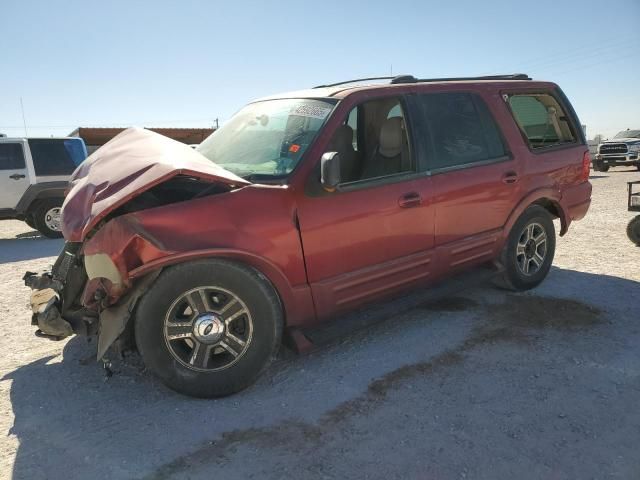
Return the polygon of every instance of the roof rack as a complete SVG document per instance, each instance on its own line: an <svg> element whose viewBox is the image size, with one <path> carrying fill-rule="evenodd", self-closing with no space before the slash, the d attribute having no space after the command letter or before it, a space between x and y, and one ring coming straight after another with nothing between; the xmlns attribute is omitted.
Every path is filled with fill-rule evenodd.
<svg viewBox="0 0 640 480"><path fill-rule="evenodd" d="M325 88L365 81L378 80L390 80L390 84L420 83L454 81L477 80L532 80L527 74L519 73L514 74L467 77L453 77L433 78L419 79L411 75L386 76L362 78L316 86L312 88Z"/></svg>

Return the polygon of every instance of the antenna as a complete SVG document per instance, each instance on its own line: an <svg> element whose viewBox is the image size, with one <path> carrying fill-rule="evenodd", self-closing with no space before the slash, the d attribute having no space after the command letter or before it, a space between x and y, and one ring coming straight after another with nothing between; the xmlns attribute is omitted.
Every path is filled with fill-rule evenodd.
<svg viewBox="0 0 640 480"><path fill-rule="evenodd" d="M20 102L22 114L24 128L25 132L25 136L29 137L28 136L28 133L26 123L25 115L24 111L23 100L21 96L20 98Z"/></svg>

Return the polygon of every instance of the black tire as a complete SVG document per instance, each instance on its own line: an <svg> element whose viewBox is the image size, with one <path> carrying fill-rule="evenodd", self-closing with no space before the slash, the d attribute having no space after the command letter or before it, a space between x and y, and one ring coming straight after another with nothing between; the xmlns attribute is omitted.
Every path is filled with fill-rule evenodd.
<svg viewBox="0 0 640 480"><path fill-rule="evenodd" d="M635 245L640 246L640 214L632 219L628 223L626 232L628 237Z"/></svg>
<svg viewBox="0 0 640 480"><path fill-rule="evenodd" d="M148 369L166 385L177 392L191 396L204 398L221 397L235 393L251 385L276 355L281 342L283 323L283 314L279 300L271 284L254 269L235 262L218 259L211 259L184 263L170 267L163 271L154 284L141 300L137 309L134 328L137 347ZM180 361L171 350L165 336L165 320L177 300L190 290L215 285L231 292L245 305L251 316L252 336L242 354L230 365L220 370L197 370ZM205 368L212 358L209 352L209 359L204 363ZM199 318L196 311L195 318Z"/></svg>
<svg viewBox="0 0 640 480"><path fill-rule="evenodd" d="M595 161L593 164L594 170L600 172L606 172L608 171L610 167L609 165L605 165L602 161Z"/></svg>
<svg viewBox="0 0 640 480"><path fill-rule="evenodd" d="M526 209L513 226L503 249L500 259L501 266L503 270L501 275L496 282L500 287L516 291L524 291L538 286L546 277L552 264L555 251L555 230L551 215L546 209L538 205L532 205ZM537 231L544 230L546 237L545 253L540 265L534 273L524 274L519 261L523 257L517 255L518 245L525 233L525 229L531 225L537 225Z"/></svg>
<svg viewBox="0 0 640 480"><path fill-rule="evenodd" d="M49 222L49 213L52 209L61 208L63 201L61 198L57 199L47 199L39 202L33 213L33 220L34 226L43 236L50 238L60 238L63 236L61 230L55 230L49 227L47 223Z"/></svg>
<svg viewBox="0 0 640 480"><path fill-rule="evenodd" d="M27 215L24 220L24 221L30 228L35 229L36 229L36 225L35 224L34 219L31 215Z"/></svg>

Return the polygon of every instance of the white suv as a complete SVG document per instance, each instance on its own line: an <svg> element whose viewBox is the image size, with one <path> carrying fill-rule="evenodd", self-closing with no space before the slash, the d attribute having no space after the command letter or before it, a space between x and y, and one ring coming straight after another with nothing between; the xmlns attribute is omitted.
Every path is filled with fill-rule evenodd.
<svg viewBox="0 0 640 480"><path fill-rule="evenodd" d="M57 238L62 236L60 225L60 214L68 179L75 169L87 156L86 146L81 138L12 138L0 137L0 219L19 219L49 238Z"/></svg>

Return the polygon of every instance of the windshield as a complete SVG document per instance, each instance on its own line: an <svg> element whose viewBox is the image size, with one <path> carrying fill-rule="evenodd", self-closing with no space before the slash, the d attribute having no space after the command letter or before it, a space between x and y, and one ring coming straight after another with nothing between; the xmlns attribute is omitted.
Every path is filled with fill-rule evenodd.
<svg viewBox="0 0 640 480"><path fill-rule="evenodd" d="M259 102L247 105L202 143L197 150L210 160L241 177L252 177L277 178L286 176L293 170L315 137L336 104L328 101L305 99L280 99Z"/></svg>
<svg viewBox="0 0 640 480"><path fill-rule="evenodd" d="M614 138L640 138L640 130L625 130L627 131L622 131L617 134Z"/></svg>

